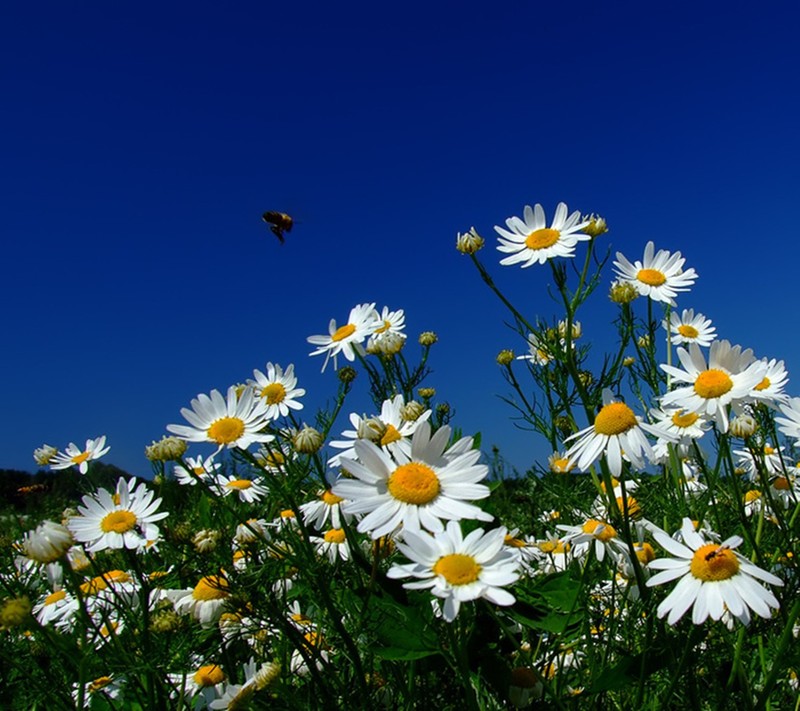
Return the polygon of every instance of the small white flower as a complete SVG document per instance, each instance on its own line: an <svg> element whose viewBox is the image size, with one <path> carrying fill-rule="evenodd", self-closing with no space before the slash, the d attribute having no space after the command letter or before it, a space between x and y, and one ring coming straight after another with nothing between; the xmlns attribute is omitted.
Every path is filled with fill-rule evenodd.
<svg viewBox="0 0 800 711"><path fill-rule="evenodd" d="M106 438L104 435L95 439L87 439L85 447L82 451L74 443L70 443L64 453L59 452L53 456L49 461L50 468L54 470L59 470L66 469L72 466L78 466L80 473L85 475L88 470L88 462L94 460L98 459L109 451L110 447L105 446Z"/></svg>

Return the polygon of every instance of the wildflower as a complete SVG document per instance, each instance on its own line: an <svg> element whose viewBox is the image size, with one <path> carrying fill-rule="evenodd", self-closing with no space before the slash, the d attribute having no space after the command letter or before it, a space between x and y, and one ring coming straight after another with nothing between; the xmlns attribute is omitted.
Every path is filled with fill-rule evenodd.
<svg viewBox="0 0 800 711"><path fill-rule="evenodd" d="M149 541L159 539L159 529L154 523L168 516L168 512L156 512L163 499L154 499L154 492L150 491L142 481L136 488L136 480L132 479L128 483L121 477L117 484L115 496L102 487L94 496L85 495L82 500L83 506L78 507L79 515L69 519L67 525L76 540L86 545L89 553L110 548L115 549L124 548L138 550L145 548Z"/></svg>
<svg viewBox="0 0 800 711"><path fill-rule="evenodd" d="M574 469L575 465L569 458L566 452L561 452L555 451L548 458L548 470L553 473L564 474L568 473Z"/></svg>
<svg viewBox="0 0 800 711"><path fill-rule="evenodd" d="M786 417L776 417L775 422L781 433L796 440L800 438L800 397L789 398L786 402L779 403L779 408L781 412Z"/></svg>
<svg viewBox="0 0 800 711"><path fill-rule="evenodd" d="M109 675L98 677L84 685L83 704L83 708L88 709L93 707L93 698L102 698L110 700L112 704L120 698L122 693L122 679ZM73 700L76 706L80 697L80 690L77 685L72 689Z"/></svg>
<svg viewBox="0 0 800 711"><path fill-rule="evenodd" d="M499 236L498 251L511 255L500 260L501 265L521 264L524 269L536 263L542 264L554 257L573 257L576 242L590 240L591 236L581 232L590 222L582 219L579 210L568 214L566 203L560 202L556 209L552 224L548 228L543 207L537 203L533 209L527 204L524 209L523 219L513 216L506 220L506 229L494 226Z"/></svg>
<svg viewBox="0 0 800 711"><path fill-rule="evenodd" d="M263 519L250 518L244 523L238 525L236 531L234 538L239 545L244 545L252 543L259 539L266 540L270 540L270 535L267 529L267 522Z"/></svg>
<svg viewBox="0 0 800 711"><path fill-rule="evenodd" d="M780 404L788 399L783 390L785 385L788 380L788 374L782 361L762 359L760 362L766 365L766 371L763 378L753 389L750 395L754 400L771 404Z"/></svg>
<svg viewBox="0 0 800 711"><path fill-rule="evenodd" d="M426 401L430 400L435 396L436 392L435 388L427 387L422 387L418 389L418 393L419 397Z"/></svg>
<svg viewBox="0 0 800 711"><path fill-rule="evenodd" d="M584 227L582 231L594 238L608 232L608 227L605 219L593 213L588 215L583 215L581 220L589 223Z"/></svg>
<svg viewBox="0 0 800 711"><path fill-rule="evenodd" d="M432 535L422 531L404 530L403 541L397 543L398 549L412 562L408 564L394 564L387 573L388 578L416 578L417 580L403 584L406 589L430 589L433 595L443 600L442 611L445 621L452 622L458 614L461 602L484 598L497 605L508 606L515 602L514 596L502 588L515 582L519 577L520 558L515 549L503 546L507 530L502 526L485 533L483 529L475 529L464 538L459 522L450 521L445 529Z"/></svg>
<svg viewBox="0 0 800 711"><path fill-rule="evenodd" d="M698 276L693 268L684 271L682 267L685 261L680 252L671 253L665 250L660 250L654 256L654 243L650 240L645 247L643 260L632 263L617 251L617 260L614 264L620 278L631 283L641 295L646 296L654 301L663 302L675 306L674 298L678 292L688 291Z"/></svg>
<svg viewBox="0 0 800 711"><path fill-rule="evenodd" d="M63 629L69 629L76 614L79 606L76 598L64 589L57 589L41 598L32 609L33 615L41 625L52 624Z"/></svg>
<svg viewBox="0 0 800 711"><path fill-rule="evenodd" d="M657 542L676 558L659 558L649 564L650 569L662 570L647 581L648 588L681 578L669 595L659 605L657 613L660 618L668 615L667 622L673 626L692 606L692 622L701 625L709 616L718 621L726 610L746 626L750 622L750 609L761 617L770 618L772 609L777 609L779 604L773 593L761 585L759 581L778 586L784 585L781 579L753 564L734 550L742 543L742 538L733 535L720 544L707 541L697 532L689 519L685 517L681 530L682 544L661 531L654 528L653 535Z"/></svg>
<svg viewBox="0 0 800 711"><path fill-rule="evenodd" d="M357 371L350 366L345 366L337 371L337 376L340 381L345 384L349 384L355 379L357 375Z"/></svg>
<svg viewBox="0 0 800 711"><path fill-rule="evenodd" d="M438 340L437 334L431 331L426 331L421 333L417 341L424 347L429 347L435 344Z"/></svg>
<svg viewBox="0 0 800 711"><path fill-rule="evenodd" d="M464 254L471 255L483 248L485 241L477 232L474 227L471 227L469 231L465 233L458 233L456 243L456 247L458 251Z"/></svg>
<svg viewBox="0 0 800 711"><path fill-rule="evenodd" d="M303 454L314 454L320 449L323 443L323 436L315 429L306 424L300 431L295 434L292 440L292 444L297 452Z"/></svg>
<svg viewBox="0 0 800 711"><path fill-rule="evenodd" d="M406 337L402 332L405 327L405 318L403 310L390 311L387 307L383 307L379 315L376 311L377 321L372 336L375 343L379 345L379 351L381 342L400 338L402 343Z"/></svg>
<svg viewBox="0 0 800 711"><path fill-rule="evenodd" d="M40 524L35 530L27 532L23 539L22 548L28 558L42 564L48 564L56 561L66 554L73 542L72 534L65 526L48 520Z"/></svg>
<svg viewBox="0 0 800 711"><path fill-rule="evenodd" d="M733 436L741 439L745 439L753 435L758 430L758 424L753 416L745 412L733 418L730 423L729 429L729 433Z"/></svg>
<svg viewBox="0 0 800 711"><path fill-rule="evenodd" d="M53 458L58 452L57 448L47 444L45 444L40 447L35 449L33 453L33 458L39 466L47 466Z"/></svg>
<svg viewBox="0 0 800 711"><path fill-rule="evenodd" d="M332 528L325 531L322 537L316 536L311 536L310 541L319 555L326 556L331 563L335 563L338 558L345 561L350 559L351 554L345 531L341 528Z"/></svg>
<svg viewBox="0 0 800 711"><path fill-rule="evenodd" d="M8 630L14 627L22 626L30 618L32 607L29 598L25 596L6 600L0 608L0 629Z"/></svg>
<svg viewBox="0 0 800 711"><path fill-rule="evenodd" d="M342 519L349 522L352 518L352 514L342 514L341 505L345 500L333 493L331 488L319 491L317 500L300 505L300 510L304 523L320 530L327 526L329 519L331 526L337 529L342 528Z"/></svg>
<svg viewBox="0 0 800 711"><path fill-rule="evenodd" d="M214 454L205 458L199 457L194 458L190 457L185 461L188 468L182 464L177 464L173 470L176 478L179 484L184 485L194 486L200 481L210 483L214 478L216 471L221 468L222 464L214 462Z"/></svg>
<svg viewBox="0 0 800 711"><path fill-rule="evenodd" d="M673 441L677 438L658 427L642 422L625 402L617 401L609 389L603 389L603 406L591 426L567 438L566 442L577 440L566 453L571 462L575 462L579 469L585 470L605 454L611 473L615 476L619 476L622 470L622 458L623 452L635 467L640 469L644 467L643 453L652 461L655 457L652 447L645 436L645 432Z"/></svg>
<svg viewBox="0 0 800 711"><path fill-rule="evenodd" d="M527 339L530 353L517 356L517 360L527 360L535 363L541 366L547 365L554 358L550 347L544 339L533 333L529 333Z"/></svg>
<svg viewBox="0 0 800 711"><path fill-rule="evenodd" d="M255 503L265 496L268 492L267 488L263 485L253 480L244 478L239 478L234 475L227 475L221 474L216 476L215 485L224 497L233 493L237 494L240 501L248 503Z"/></svg>
<svg viewBox="0 0 800 711"><path fill-rule="evenodd" d="M426 408L419 402L411 400L400 408L400 416L403 421L408 422L415 422L426 412Z"/></svg>
<svg viewBox="0 0 800 711"><path fill-rule="evenodd" d="M714 419L721 432L728 432L727 405L741 406L750 400L753 388L763 379L766 368L765 364L755 361L750 350L742 351L740 346L731 346L727 340L713 342L710 349L708 363L696 343L689 344L689 350L678 348L677 353L684 370L662 363L661 368L679 382L687 384L665 394L662 398L662 406L671 405L682 408L687 412L699 413Z"/></svg>
<svg viewBox="0 0 800 711"><path fill-rule="evenodd" d="M629 304L640 295L638 290L629 281L619 280L613 282L610 288L609 297L612 302L622 305Z"/></svg>
<svg viewBox="0 0 800 711"><path fill-rule="evenodd" d="M186 590L166 591L167 598L172 601L176 611L180 614L189 614L199 621L202 627L209 628L216 624L223 610L230 593L228 581L223 575L209 575L201 578L194 588Z"/></svg>
<svg viewBox="0 0 800 711"><path fill-rule="evenodd" d="M221 532L216 530L202 529L195 534L192 539L192 544L199 553L207 553L215 550L221 538Z"/></svg>
<svg viewBox="0 0 800 711"><path fill-rule="evenodd" d="M567 535L563 536L564 542L574 545L576 549L573 554L580 557L582 551L586 551L590 544L594 544L594 551L598 561L603 561L607 552L611 553L615 560L625 559L628 555L628 547L619 537L615 528L608 523L597 519L589 518L584 523L577 526L557 525L558 529L565 531Z"/></svg>
<svg viewBox="0 0 800 711"><path fill-rule="evenodd" d="M153 441L150 445L145 448L145 455L148 460L153 461L178 461L185 453L188 446L186 442L174 436L164 436L157 442Z"/></svg>
<svg viewBox="0 0 800 711"><path fill-rule="evenodd" d="M296 399L305 395L305 390L301 388L296 388L297 382L292 363L284 371L281 366L267 362L266 367L266 374L256 369L253 373L254 379L248 381L248 385L254 388L255 393L266 405L266 417L270 420L274 420L281 416L287 417L291 410L300 410L304 406Z"/></svg>
<svg viewBox="0 0 800 711"><path fill-rule="evenodd" d="M365 355L362 344L365 339L374 332L375 328L380 324L374 303L356 305L351 311L346 324L337 328L335 319L331 319L329 323L329 335L309 336L306 341L319 347L310 354L311 356L325 354L325 360L322 367L323 373L330 358L333 358L334 369L337 369L337 358L340 353L349 361L354 361L357 354Z"/></svg>
<svg viewBox="0 0 800 711"><path fill-rule="evenodd" d="M701 346L709 347L716 337L716 329L712 327L712 322L699 313L695 315L693 309L684 309L680 315L676 312L671 312L669 322L664 322L665 328L671 333L670 342L674 345L690 343L696 343Z"/></svg>
<svg viewBox="0 0 800 711"><path fill-rule="evenodd" d="M217 452L224 447L246 449L254 442L270 442L275 436L260 432L268 424L267 405L263 400L257 399L252 388L246 388L239 398L236 386L230 386L225 399L218 390L212 390L210 395L200 394L191 401L192 409L182 408L181 413L191 426L177 425L167 425L167 430L191 442L209 442L218 445Z"/></svg>
<svg viewBox="0 0 800 711"><path fill-rule="evenodd" d="M281 443L280 446L268 445L262 446L255 454L255 458L259 465L265 470L271 473L276 474L285 473L287 463L295 458L295 454L287 443Z"/></svg>
<svg viewBox="0 0 800 711"><path fill-rule="evenodd" d="M369 338L366 350L368 353L390 357L400 353L405 344L406 340L406 335L392 332L388 332L379 337L374 335Z"/></svg>
<svg viewBox="0 0 800 711"><path fill-rule="evenodd" d="M502 349L498 354L496 358L497 363L502 366L508 366L514 361L515 356L513 351L509 349Z"/></svg>
<svg viewBox="0 0 800 711"><path fill-rule="evenodd" d="M359 440L353 445L357 459L342 458L342 464L354 478L341 480L331 488L333 493L349 500L344 506L344 512L365 515L358 525L358 532L369 532L374 539L390 533L402 525L404 530L424 528L437 533L443 529L442 519L451 520L467 518L488 521L494 518L465 500L485 499L489 494L488 486L476 483L488 476L488 466L477 463L481 453L465 446L473 441L467 437L447 449L451 431L448 426L441 427L432 437L430 424L424 421L413 435L410 456L398 449L393 460L386 452L371 442Z"/></svg>
<svg viewBox="0 0 800 711"><path fill-rule="evenodd" d="M59 452L52 457L49 462L50 468L54 470L61 470L66 469L72 466L78 466L80 473L85 475L88 470L88 462L93 460L98 459L108 452L111 448L105 446L106 437L102 436L95 439L87 439L84 450L80 450L74 443L70 443L64 453Z"/></svg>

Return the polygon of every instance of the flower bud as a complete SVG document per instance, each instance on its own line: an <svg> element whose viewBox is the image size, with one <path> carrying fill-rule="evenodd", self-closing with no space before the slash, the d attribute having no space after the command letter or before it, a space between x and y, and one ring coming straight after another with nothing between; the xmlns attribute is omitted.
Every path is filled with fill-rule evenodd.
<svg viewBox="0 0 800 711"><path fill-rule="evenodd" d="M419 341L420 345L430 347L438 341L438 337L435 332L430 331L426 331L421 333L419 337Z"/></svg>
<svg viewBox="0 0 800 711"><path fill-rule="evenodd" d="M45 444L42 447L36 448L33 453L33 457L37 464L41 466L46 466L57 453L57 449L51 445Z"/></svg>
<svg viewBox="0 0 800 711"><path fill-rule="evenodd" d="M606 233L608 230L607 224L604 218L593 213L591 214L582 216L581 221L589 221L589 224L582 229L582 232L589 235L594 238Z"/></svg>
<svg viewBox="0 0 800 711"><path fill-rule="evenodd" d="M751 415L744 413L733 418L730 423L729 430L730 434L735 437L744 439L753 435L758 428L757 421Z"/></svg>
<svg viewBox="0 0 800 711"><path fill-rule="evenodd" d="M622 305L630 303L638 297L639 293L636 289L630 282L620 280L612 283L609 294L609 297L612 302Z"/></svg>
<svg viewBox="0 0 800 711"><path fill-rule="evenodd" d="M422 415L426 408L421 403L412 400L401 407L400 412L401 419L407 422L414 422Z"/></svg>
<svg viewBox="0 0 800 711"><path fill-rule="evenodd" d="M498 353L496 360L499 365L504 366L508 366L514 360L515 356L513 351L509 349L503 349Z"/></svg>
<svg viewBox="0 0 800 711"><path fill-rule="evenodd" d="M435 396L436 392L434 388L427 387L425 388L419 388L417 392L420 397L425 401L429 400Z"/></svg>
<svg viewBox="0 0 800 711"><path fill-rule="evenodd" d="M469 231L465 233L459 233L457 236L456 249L462 253L470 255L475 253L483 247L485 242L483 238L478 234L474 227L471 227Z"/></svg>
<svg viewBox="0 0 800 711"><path fill-rule="evenodd" d="M357 372L353 367L349 366L345 366L337 371L337 375L340 381L346 384L352 382L356 378Z"/></svg>
<svg viewBox="0 0 800 711"><path fill-rule="evenodd" d="M306 425L293 437L293 444L296 451L302 454L314 454L322 447L324 440L322 434L315 429Z"/></svg>
<svg viewBox="0 0 800 711"><path fill-rule="evenodd" d="M177 437L164 435L160 441L153 441L150 446L145 447L145 455L148 460L153 461L177 461L184 455L188 447L188 445L186 441Z"/></svg>

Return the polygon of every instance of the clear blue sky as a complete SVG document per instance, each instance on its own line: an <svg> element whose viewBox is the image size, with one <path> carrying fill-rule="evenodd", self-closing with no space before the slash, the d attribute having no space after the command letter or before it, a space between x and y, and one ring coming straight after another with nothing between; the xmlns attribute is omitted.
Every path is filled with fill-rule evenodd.
<svg viewBox="0 0 800 711"><path fill-rule="evenodd" d="M651 3L507 1L498 3L153 3L47 2L6 4L0 12L0 231L2 238L3 353L0 467L36 469L30 452L45 441L58 447L105 434L112 449L105 459L139 475L150 473L143 451L197 394L244 380L268 361L294 365L310 408L334 394L334 371L320 375L321 359L308 357L307 336L325 332L329 318L344 320L353 304L371 301L405 310L410 337L429 329L439 332L430 382L457 410L455 424L497 446L521 469L547 453L535 436L515 430L498 395L508 392L493 359L502 347L525 348L502 323L506 315L465 258L454 250L455 233L475 225L490 242L482 257L505 290L530 316L555 314L547 295L550 268L500 268L492 227L536 201L551 215L558 201L606 216L612 231L604 239L634 260L651 238L659 249L681 250L701 278L677 303L710 316L722 337L787 362L790 394L800 395L800 357L797 352L798 176L798 19L796 3ZM282 248L259 220L264 209L289 211L300 221ZM613 313L602 295L593 319L582 318L589 338L603 339Z"/></svg>

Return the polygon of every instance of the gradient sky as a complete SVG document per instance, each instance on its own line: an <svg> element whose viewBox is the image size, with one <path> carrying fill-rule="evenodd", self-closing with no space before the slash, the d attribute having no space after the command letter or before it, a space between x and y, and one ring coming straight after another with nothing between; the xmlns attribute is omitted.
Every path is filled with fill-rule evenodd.
<svg viewBox="0 0 800 711"><path fill-rule="evenodd" d="M557 203L606 216L612 231L602 239L631 259L640 258L647 240L682 253L701 278L677 303L712 318L721 337L787 363L791 395L800 395L797 325L799 89L798 10L796 2L654 3L508 1L497 3L154 3L46 2L5 4L0 13L0 230L2 238L3 356L0 467L36 470L31 451L45 441L58 447L105 434L112 449L105 459L141 476L150 474L143 447L161 436L195 395L245 380L268 361L294 365L311 412L335 393L335 373L309 354L308 335L325 333L329 319L345 320L351 307L365 301L405 309L411 342L425 329L439 333L429 384L456 409L454 424L496 446L521 470L548 454L541 437L514 429L510 410L496 396L509 393L494 360L501 347L526 348L503 323L507 314L454 244L456 233L474 225L489 242L481 256L500 285L530 318L558 314L548 295L549 267L500 267L493 226L539 201L550 218ZM581 320L587 337L601 343L613 329L605 285ZM299 222L282 248L259 219L267 208L291 212Z"/></svg>

